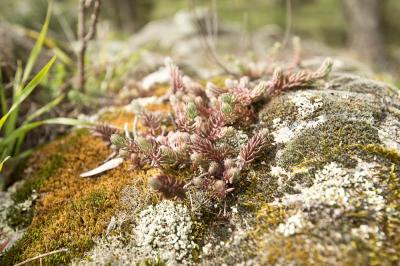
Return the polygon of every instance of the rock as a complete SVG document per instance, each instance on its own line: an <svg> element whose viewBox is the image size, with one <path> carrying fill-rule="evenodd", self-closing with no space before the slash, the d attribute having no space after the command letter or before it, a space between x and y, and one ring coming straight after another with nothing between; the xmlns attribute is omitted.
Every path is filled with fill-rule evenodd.
<svg viewBox="0 0 400 266"><path fill-rule="evenodd" d="M327 81L305 89L290 91L273 97L257 106L257 121L254 126L267 132L271 141L267 152L246 171L241 172L241 178L231 195L224 200L212 198L204 191L189 187L187 198L181 201L165 201L147 188L147 179L160 173L159 169L132 170L129 162L125 161L120 167L93 178L81 178L79 174L100 165L112 151L100 139L90 136L86 130L79 130L38 150L33 156L25 173L26 180L17 191L2 194L0 216L1 243L6 239L18 239L3 252L0 261L1 265L11 265L46 252L66 247L68 252L44 258L43 262L49 264L104 265L125 265L132 261L153 264L159 263L197 265L397 265L400 260L400 101L398 89L386 84L354 75L360 70L351 71L345 66L336 68ZM121 127L133 121L137 110L170 112L171 106L158 97L137 99L128 106L105 109L93 118ZM31 221L21 237L18 230L10 225L9 214L10 206L19 206L27 200L32 211L23 221ZM174 172L176 177L189 181L194 174L188 167ZM238 138L247 139L248 133L244 128ZM147 129L139 123L137 127L138 132Z"/></svg>

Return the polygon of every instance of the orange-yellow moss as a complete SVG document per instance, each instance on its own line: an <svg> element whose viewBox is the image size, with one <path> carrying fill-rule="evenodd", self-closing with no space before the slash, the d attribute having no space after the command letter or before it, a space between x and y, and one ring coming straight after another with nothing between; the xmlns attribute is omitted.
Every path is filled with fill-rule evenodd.
<svg viewBox="0 0 400 266"><path fill-rule="evenodd" d="M126 123L131 127L134 120L135 114L122 109L118 110L109 111L104 113L100 116L100 121L120 128L123 128ZM172 111L171 106L167 103L162 103L158 104L149 104L144 107L148 110L152 112L156 111L160 112L165 116L166 116ZM137 130L140 131L144 131L145 129L139 121L137 125Z"/></svg>
<svg viewBox="0 0 400 266"><path fill-rule="evenodd" d="M116 110L103 113L100 117L99 120L102 122L118 127L123 128L125 123L128 123L130 126L133 122L135 115L132 113L122 109L118 110Z"/></svg>
<svg viewBox="0 0 400 266"><path fill-rule="evenodd" d="M87 133L77 132L73 133L68 136L53 142L37 152L33 157L31 164L36 165L43 165L54 154L61 155L64 163L49 176L38 189L39 197L34 207L34 217L26 233L5 255L1 263L5 265L11 265L46 252L66 247L70 251L45 258L44 262L50 264L64 264L69 262L73 257L80 256L92 246L93 237L102 235L113 214L117 213L121 206L120 202L121 190L128 185L134 185L142 194L151 193L147 187L147 176L155 174L154 170L132 171L128 162L117 168L109 171L99 176L90 178L81 178L79 174L97 166L109 155L110 151L100 139L93 137ZM149 198L154 204L158 199L157 195L153 195Z"/></svg>
<svg viewBox="0 0 400 266"><path fill-rule="evenodd" d="M199 83L204 86L206 86L207 82L211 82L217 86L218 87L222 89L226 88L225 87L225 80L229 78L231 79L235 77L233 77L228 75L223 75L221 76L217 76L213 77L209 80L201 80Z"/></svg>
<svg viewBox="0 0 400 266"><path fill-rule="evenodd" d="M153 111L152 112L156 111L160 112L164 114L169 114L172 110L171 105L168 103L156 103L152 104L149 104L144 107L149 111Z"/></svg>
<svg viewBox="0 0 400 266"><path fill-rule="evenodd" d="M149 96L153 96L160 97L166 94L168 91L170 87L169 85L158 85L158 86L154 88L151 92L151 95Z"/></svg>

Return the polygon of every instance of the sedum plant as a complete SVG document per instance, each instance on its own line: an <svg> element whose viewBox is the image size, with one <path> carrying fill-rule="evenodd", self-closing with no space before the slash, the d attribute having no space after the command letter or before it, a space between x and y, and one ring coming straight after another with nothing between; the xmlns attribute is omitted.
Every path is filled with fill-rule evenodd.
<svg viewBox="0 0 400 266"><path fill-rule="evenodd" d="M166 117L162 117L159 113L152 112L139 108L137 115L146 129L143 133L131 132L118 132L110 127L105 126L95 129L96 133L102 135L104 139L109 139L116 154L129 160L134 168L157 167L163 173L149 178L149 186L154 190L160 193L166 198L185 198L185 192L191 187L207 191L216 197L224 197L235 189L241 178L242 174L255 160L261 156L270 145L267 130L250 130L255 127L256 109L257 103L278 94L294 88L303 88L311 85L318 80L325 78L331 70L332 62L328 59L316 72L301 71L297 73L287 73L281 70L276 70L269 81L261 80L253 82L247 77L243 77L238 80L226 79L224 88L220 88L209 82L205 88L182 75L176 65L170 61L165 62L170 73L171 86L169 94L169 101L173 109L172 122L167 128ZM194 172L193 177L189 180L181 180L172 174L178 170L189 168Z"/></svg>

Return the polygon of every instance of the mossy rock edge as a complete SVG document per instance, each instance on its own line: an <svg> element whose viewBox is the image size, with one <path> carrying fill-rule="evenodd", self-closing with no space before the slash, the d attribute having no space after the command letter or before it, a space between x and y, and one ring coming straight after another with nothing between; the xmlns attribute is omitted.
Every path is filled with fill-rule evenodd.
<svg viewBox="0 0 400 266"><path fill-rule="evenodd" d="M201 264L206 265L236 264L257 265L397 265L400 261L400 102L397 90L388 85L357 77L336 73L326 83L310 89L293 91L274 97L259 107L257 128L268 128L271 146L252 168L245 172L234 193L225 200L207 201L206 195L194 190L190 192L190 198L177 202L163 201L147 188L147 178L157 173L157 169L131 170L128 162L98 177L83 179L79 174L96 166L108 156L110 151L107 145L84 130L78 130L37 150L30 161L31 169L27 170L25 182L14 191L3 194L0 203L1 223L6 223L7 229L0 229L1 242L11 240L15 242L0 257L0 265L12 265L40 254L67 247L68 251L43 258L45 265L73 264L84 265L128 265L132 263L147 265ZM164 241L175 234L183 237L178 240L187 243L172 250L146 251L141 241L144 228L153 229L148 234L152 236L167 225L168 232L158 239L160 247L170 248ZM108 122L120 126L134 118L128 106L102 114L102 118ZM150 110L171 109L159 102L147 103ZM17 239L11 239L12 232L18 228L25 228L24 234ZM184 180L192 174L187 171L174 173ZM181 254L183 259L167 257ZM7 204L2 200L8 196Z"/></svg>

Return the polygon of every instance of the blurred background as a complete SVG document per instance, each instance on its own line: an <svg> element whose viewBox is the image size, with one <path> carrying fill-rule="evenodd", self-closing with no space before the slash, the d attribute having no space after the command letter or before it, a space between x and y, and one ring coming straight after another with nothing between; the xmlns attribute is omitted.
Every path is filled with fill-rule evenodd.
<svg viewBox="0 0 400 266"><path fill-rule="evenodd" d="M206 80L212 77L230 74L243 75L259 78L275 67L277 61L307 68L307 59L332 57L339 58L349 66L355 67L340 70L365 75L399 85L400 51L400 0L101 0L53 0L49 29L30 76L25 78L25 83L41 70L55 53L58 57L57 61L35 91L18 106L8 127L0 133L0 150L6 137L12 135L13 130L28 123L26 119L33 116L35 121L57 117L77 117L95 113L102 108L127 104L137 97L157 95L151 88L153 82L166 82L169 76L160 70L166 56L172 57L184 72L199 80ZM40 39L40 32L43 28L49 0L0 0L0 98L2 115L6 114L17 98L16 89L25 85L16 81L18 67L26 70L27 61L34 46ZM47 126L33 129L16 143L7 143L8 150L0 154L0 162L11 156L7 164L18 165L21 157L28 157L30 149L66 132L67 126ZM82 50L84 39L79 35L78 24L83 25L87 34L90 30L96 2L101 4L93 33ZM87 6L84 13L87 20L80 20L82 4ZM17 167L8 167L3 175L8 176Z"/></svg>
<svg viewBox="0 0 400 266"><path fill-rule="evenodd" d="M395 72L400 56L398 45L400 41L400 21L397 16L400 11L400 1L396 0L291 0L291 33L306 38L320 41L332 47L352 49L361 60L372 63L381 70ZM101 17L101 23L103 27L109 26L114 38L124 38L136 32L151 21L173 16L177 12L181 10L187 10L191 2L198 6L209 6L214 1L206 0L189 1L185 0L106 0L102 2ZM273 24L285 29L286 25L287 2L283 0L216 0L215 3L221 24L234 25L244 31L253 32L262 27ZM35 0L31 1L19 0L1 0L0 5L0 19L26 28L39 30L46 12L47 0ZM51 35L59 40L67 40L72 41L75 37L77 17L78 0L55 0L54 17L51 23Z"/></svg>

